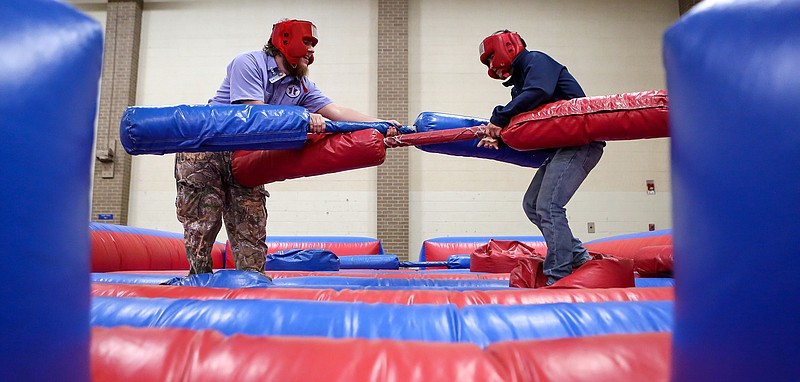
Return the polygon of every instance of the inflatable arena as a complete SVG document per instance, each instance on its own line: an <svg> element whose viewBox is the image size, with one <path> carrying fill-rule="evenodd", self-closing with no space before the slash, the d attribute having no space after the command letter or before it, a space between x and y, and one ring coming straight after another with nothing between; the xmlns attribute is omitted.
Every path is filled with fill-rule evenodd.
<svg viewBox="0 0 800 382"><path fill-rule="evenodd" d="M674 228L602 238L584 243L593 259L553 285L544 286L541 267L547 244L538 236L434 237L423 241L417 261L406 261L386 252L377 238L344 236L269 236L266 273L236 271L229 243L217 242L212 251L214 273L190 276L182 234L88 221L91 161L103 49L102 31L96 22L57 1L0 4L0 47L0 98L3 175L1 223L8 229L6 264L0 297L3 302L2 380L191 381L786 381L798 379L800 284L791 264L797 253L790 223L800 214L800 183L793 170L800 161L800 82L795 72L800 65L800 4L795 1L721 1L691 10L664 33L663 52L668 88L551 103L515 117L501 137L507 145L498 150L477 149L486 119L427 111L393 137L386 137L387 123L328 122L327 134L308 134L309 114L302 108L264 105L129 107L120 118L120 141L130 155L233 150L233 173L240 183L248 186L380 165L390 149L407 146L448 155L479 157L535 168L547 157L545 149L591 142L671 137Z"/></svg>

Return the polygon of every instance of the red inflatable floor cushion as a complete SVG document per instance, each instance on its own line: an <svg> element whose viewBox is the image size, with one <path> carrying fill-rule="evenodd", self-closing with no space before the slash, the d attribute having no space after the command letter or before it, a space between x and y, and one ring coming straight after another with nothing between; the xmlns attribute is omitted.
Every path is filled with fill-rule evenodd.
<svg viewBox="0 0 800 382"><path fill-rule="evenodd" d="M470 272L477 272L504 273L509 273L516 267L519 260L524 258L537 257L543 258L545 254L541 254L534 248L524 243L514 240L497 240L491 239L488 243L478 247L475 251L470 254Z"/></svg>
<svg viewBox="0 0 800 382"><path fill-rule="evenodd" d="M650 246L639 249L634 256L634 268L640 277L672 277L674 268L673 249L673 245L664 245L660 246Z"/></svg>
<svg viewBox="0 0 800 382"><path fill-rule="evenodd" d="M597 381L634 382L645 381L669 381L671 366L671 335L667 333L640 333L566 338L551 340L523 341L502 341L490 345L484 350L502 366L511 373L510 381L568 382Z"/></svg>
<svg viewBox="0 0 800 382"><path fill-rule="evenodd" d="M503 305L569 303L619 301L674 301L674 287L587 289L554 289L550 288L536 289L449 291L441 290L345 290L301 288L244 288L234 289L157 285L117 284L93 283L91 287L91 296L116 297L161 298L204 300L221 299L253 299L266 300L270 299L376 303L409 305L416 304L454 304L460 308L468 305L497 304Z"/></svg>
<svg viewBox="0 0 800 382"><path fill-rule="evenodd" d="M212 330L199 331L173 328L136 328L124 327L108 328L96 327L92 329L91 354L91 372L93 381L241 381L389 381L509 381L507 371L496 368L493 360L486 356L482 349L473 344L356 339L333 339L314 337L264 337L240 335L227 336Z"/></svg>

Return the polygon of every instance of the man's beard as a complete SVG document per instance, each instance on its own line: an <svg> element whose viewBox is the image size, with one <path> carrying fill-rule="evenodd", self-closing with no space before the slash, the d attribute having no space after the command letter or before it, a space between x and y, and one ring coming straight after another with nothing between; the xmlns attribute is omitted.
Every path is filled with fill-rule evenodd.
<svg viewBox="0 0 800 382"><path fill-rule="evenodd" d="M289 73L289 74L298 78L300 78L305 77L308 73L308 65L304 63L300 62L295 66L293 68L290 64Z"/></svg>

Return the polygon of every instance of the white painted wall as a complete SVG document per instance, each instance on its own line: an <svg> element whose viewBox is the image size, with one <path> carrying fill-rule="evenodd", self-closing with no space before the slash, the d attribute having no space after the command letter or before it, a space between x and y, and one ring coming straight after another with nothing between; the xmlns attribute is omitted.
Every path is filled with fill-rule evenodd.
<svg viewBox="0 0 800 382"><path fill-rule="evenodd" d="M531 49L545 51L570 69L590 96L665 88L664 70L661 59L661 33L679 17L676 0L497 0L493 2L470 0L410 0L409 5L409 122L423 111L445 112L487 118L494 106L510 100L509 90L487 76L485 67L478 61L477 46L486 35L503 28L519 31ZM280 1L169 0L144 3L137 105L205 103L222 80L228 60L241 51L259 48L265 41L272 24L282 17L310 19L319 27L320 39L310 77L335 101L372 115L376 113L377 74L377 0L308 1ZM416 258L422 241L431 237L465 235L540 235L521 210L521 198L535 170L483 159L463 158L410 150L410 256ZM618 234L646 231L651 222L659 229L672 228L668 138L642 141L610 142L602 160L567 207L574 234L586 241ZM376 235L376 172L373 168L270 184L268 234L273 235ZM136 156L133 163L129 225L180 232L174 209L173 156ZM91 8L89 15L102 19L104 15L94 1L72 1L80 7ZM646 195L645 181L655 180L657 195ZM587 222L595 222L596 234L587 233Z"/></svg>

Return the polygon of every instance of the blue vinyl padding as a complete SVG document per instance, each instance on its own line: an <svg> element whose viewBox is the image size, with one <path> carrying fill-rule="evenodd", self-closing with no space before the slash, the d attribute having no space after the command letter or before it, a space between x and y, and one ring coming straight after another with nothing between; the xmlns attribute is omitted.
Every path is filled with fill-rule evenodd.
<svg viewBox="0 0 800 382"><path fill-rule="evenodd" d="M208 287L235 289L242 288L266 288L274 285L268 277L256 272L250 272L235 270L220 270L212 274L208 273L199 274L186 277L179 276L173 277L166 281L157 283L166 285L181 286ZM153 278L156 282L159 278Z"/></svg>
<svg viewBox="0 0 800 382"><path fill-rule="evenodd" d="M120 141L130 155L190 152L273 149L295 149L304 146L307 136L309 115L305 108L297 106L284 106L244 104L240 105L184 105L149 107L130 107L125 110L120 121Z"/></svg>
<svg viewBox="0 0 800 382"><path fill-rule="evenodd" d="M400 263L398 257L395 255L365 255L361 256L343 256L339 257L339 269L385 269L394 270L399 269Z"/></svg>
<svg viewBox="0 0 800 382"><path fill-rule="evenodd" d="M213 300L207 301L180 299L167 299L113 298L97 297L92 300L91 324L96 326L113 327L123 325L137 327L167 327L216 330L226 334L309 336L317 336L335 338L372 338L453 342L458 339L461 326L457 325L458 309L455 305L406 305L274 300Z"/></svg>
<svg viewBox="0 0 800 382"><path fill-rule="evenodd" d="M340 262L339 258L332 251L321 249L290 249L269 254L266 256L265 271L338 271Z"/></svg>
<svg viewBox="0 0 800 382"><path fill-rule="evenodd" d="M800 280L795 265L799 253L795 228L800 211L800 179L797 175L800 162L800 76L800 1L794 0L701 1L664 32L663 55L670 106L670 130L675 262L677 308L672 357L672 377L673 381L797 381L800 374L800 324Z"/></svg>
<svg viewBox="0 0 800 382"><path fill-rule="evenodd" d="M625 302L578 303L535 304L531 305L469 305L462 308L460 313L464 323L464 342L471 342L483 347L497 341L543 339L613 334L649 332L671 332L673 325L673 301L627 301Z"/></svg>
<svg viewBox="0 0 800 382"><path fill-rule="evenodd" d="M643 238L657 236L672 235L672 229L663 229L665 230L648 231L636 233L614 236L603 238L598 239L586 242L585 244L590 244L604 242L609 241L613 241L631 239Z"/></svg>
<svg viewBox="0 0 800 382"><path fill-rule="evenodd" d="M305 143L308 131L309 114L305 108L295 106L239 104L241 105L200 105L136 106L127 108L123 114L120 123L120 136L123 147L130 155L186 152L283 149L296 149L302 147ZM387 122L366 122L326 121L326 132L339 133L368 129L376 129L385 135L391 124ZM412 127L402 126L397 129L402 133L416 132Z"/></svg>
<svg viewBox="0 0 800 382"><path fill-rule="evenodd" d="M338 121L326 121L326 127L325 132L330 133L342 133L368 129L373 129L378 130L381 134L386 135L388 130L392 125L388 122L360 122ZM414 128L409 126L403 126L399 127L396 127L399 133L404 134L413 133L417 131Z"/></svg>
<svg viewBox="0 0 800 382"><path fill-rule="evenodd" d="M470 255L449 255L447 261L447 265L448 269L470 269Z"/></svg>
<svg viewBox="0 0 800 382"><path fill-rule="evenodd" d="M7 381L90 381L89 281L91 243L87 231L95 150L108 147L106 138L95 141L99 86L103 62L103 28L95 19L79 11L67 2L40 0L0 1L0 160L4 185L0 190L0 225L9 241L8 268L0 281L0 299L6 306L0 314L0 379Z"/></svg>
<svg viewBox="0 0 800 382"><path fill-rule="evenodd" d="M137 284L154 285L167 283L171 285L196 286L224 288L275 287L328 289L382 289L386 290L397 289L433 289L438 288L456 290L476 290L505 289L509 288L507 280L470 279L422 279L354 277L346 277L347 273L331 272L331 276L307 276L283 278L277 278L271 282L257 273L234 270L219 270L212 275L208 274L196 275L189 277L165 275L115 273L91 273L91 282L98 283ZM636 287L655 287L674 286L674 278L635 278ZM456 269L456 272L429 272L432 273L466 273Z"/></svg>
<svg viewBox="0 0 800 382"><path fill-rule="evenodd" d="M634 278L636 288L659 287L670 287L675 285L675 281L674 278Z"/></svg>
<svg viewBox="0 0 800 382"><path fill-rule="evenodd" d="M552 152L550 150L518 151L504 145L498 150L476 147L480 139L473 139L439 144L421 145L415 147L427 152L439 153L459 156L492 159L525 167L538 168ZM489 120L465 116L444 113L424 112L419 115L414 123L417 131L422 132L444 130L456 128L477 126L487 124Z"/></svg>
<svg viewBox="0 0 800 382"><path fill-rule="evenodd" d="M179 299L94 297L91 309L91 325L106 327L128 326L137 327L164 327L217 330L227 335L239 334L269 336L315 336L333 338L351 338L413 340L440 342L470 342L482 347L498 341L557 338L609 334L672 331L672 301L620 302L524 305L487 305L467 306L459 310L454 304L429 305L425 304L413 305L271 300L199 300Z"/></svg>

